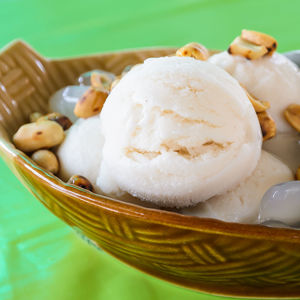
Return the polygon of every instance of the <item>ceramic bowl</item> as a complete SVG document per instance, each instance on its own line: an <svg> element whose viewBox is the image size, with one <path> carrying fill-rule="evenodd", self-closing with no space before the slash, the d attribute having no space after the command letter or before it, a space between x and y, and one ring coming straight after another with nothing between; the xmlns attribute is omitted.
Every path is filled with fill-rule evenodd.
<svg viewBox="0 0 300 300"><path fill-rule="evenodd" d="M49 96L60 88L74 83L79 74L97 68L119 73L126 65L139 63L148 57L161 56L173 53L175 49L150 49L110 53L59 60L49 60L42 57L22 42L18 41L8 46L0 55L0 154L14 173L33 195L54 214L86 237L99 247L120 260L144 272L188 288L213 294L261 298L268 297L287 298L300 297L300 231L289 229L270 228L258 225L249 225L224 222L212 219L198 218L165 211L141 207L98 195L67 184L39 167L27 156L16 149L11 142L11 137L21 124L28 122L29 113L36 111L46 112Z"/></svg>

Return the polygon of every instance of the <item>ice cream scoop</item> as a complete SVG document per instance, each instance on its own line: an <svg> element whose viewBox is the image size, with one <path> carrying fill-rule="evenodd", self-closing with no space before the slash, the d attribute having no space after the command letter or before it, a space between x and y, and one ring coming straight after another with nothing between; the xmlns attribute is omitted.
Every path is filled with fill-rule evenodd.
<svg viewBox="0 0 300 300"><path fill-rule="evenodd" d="M243 56L231 55L227 52L223 52L209 57L209 62L217 65L225 70L238 80L252 95L261 100L265 100L270 102L271 106L268 111L274 119L279 132L286 132L293 131L292 127L287 122L284 118L283 113L287 106L293 103L300 104L300 72L298 67L291 61L283 55L275 53L271 56L267 56L254 60L249 60Z"/></svg>
<svg viewBox="0 0 300 300"><path fill-rule="evenodd" d="M261 200L265 192L272 186L279 183L291 180L293 180L293 175L290 169L282 162L272 155L263 150L260 159L254 172L237 187L231 191L218 196L216 196L194 207L188 208L182 211L183 214L191 215L201 217L214 218L229 222L250 223L257 223Z"/></svg>
<svg viewBox="0 0 300 300"><path fill-rule="evenodd" d="M100 191L96 185L96 181L99 171L102 154L103 139L101 134L100 125L100 120L99 116L86 119L78 119L68 131L63 142L58 148L57 153L60 163L60 177L66 181L73 175L81 175L89 179L94 186L96 191Z"/></svg>
<svg viewBox="0 0 300 300"><path fill-rule="evenodd" d="M209 63L185 57L165 57L149 59L126 74L112 91L108 97L101 113L101 126L104 138L103 157L97 184L105 193L112 194L125 191L141 199L151 201L162 206L171 207L182 207L192 205L232 189L253 172L260 156L262 138L259 124L255 112L244 91L236 80L219 67Z"/></svg>

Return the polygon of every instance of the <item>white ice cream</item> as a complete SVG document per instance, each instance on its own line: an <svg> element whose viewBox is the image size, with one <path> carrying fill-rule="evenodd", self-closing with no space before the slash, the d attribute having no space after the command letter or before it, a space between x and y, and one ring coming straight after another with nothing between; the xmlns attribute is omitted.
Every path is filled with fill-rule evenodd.
<svg viewBox="0 0 300 300"><path fill-rule="evenodd" d="M96 185L96 181L99 171L102 154L103 139L101 134L100 125L100 120L99 116L86 119L79 119L68 131L65 139L56 152L60 162L60 177L64 180L68 180L73 175L81 175L89 179L94 186L96 191L100 192L99 188Z"/></svg>
<svg viewBox="0 0 300 300"><path fill-rule="evenodd" d="M214 218L230 222L249 223L253 223L257 222L261 200L265 192L272 186L279 183L293 180L293 175L290 169L282 162L266 151L262 151L262 154L256 168L250 177L245 180L237 187L231 191L221 195L212 198L194 207L188 208L182 211L183 214L192 215L202 217Z"/></svg>
<svg viewBox="0 0 300 300"><path fill-rule="evenodd" d="M283 113L284 110L288 105L293 103L300 104L300 72L298 67L286 57L275 52L272 56L266 56L256 60L249 60L241 56L234 56L227 53L229 52L222 52L222 53L214 55L208 60L212 63L215 64L224 69L234 77L253 95L259 99L269 101L271 105L270 109L268 111L275 120L278 132L294 131L292 128L284 118Z"/></svg>
<svg viewBox="0 0 300 300"><path fill-rule="evenodd" d="M101 125L104 137L103 158L97 184L107 194L117 194L122 190L142 199L151 201L162 206L184 207L203 201L215 195L221 194L233 188L252 173L255 168L261 152L261 131L255 112L244 91L235 79L221 69L209 63L196 60L192 58L172 57L147 59L144 64L136 67L128 73L112 91L107 100L101 113Z"/></svg>

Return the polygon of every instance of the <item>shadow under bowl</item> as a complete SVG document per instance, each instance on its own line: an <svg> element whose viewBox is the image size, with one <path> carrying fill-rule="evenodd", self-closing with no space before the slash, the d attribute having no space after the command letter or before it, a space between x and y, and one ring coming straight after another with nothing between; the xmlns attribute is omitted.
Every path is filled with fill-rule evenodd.
<svg viewBox="0 0 300 300"><path fill-rule="evenodd" d="M47 102L51 94L63 87L74 83L79 74L92 69L102 69L119 74L126 65L140 63L146 58L168 55L175 52L170 48L157 48L117 52L59 60L49 60L42 57L21 41L16 41L4 49L0 55L0 154L13 172L31 193L55 215L88 238L96 245L120 260L144 272L185 287L213 294L248 297L271 298L300 298L300 230L263 227L265 226L228 223L211 219L198 218L161 210L146 208L101 196L67 184L35 164L28 156L17 150L11 142L11 137L19 126L27 122L29 114L35 111L47 112Z"/></svg>

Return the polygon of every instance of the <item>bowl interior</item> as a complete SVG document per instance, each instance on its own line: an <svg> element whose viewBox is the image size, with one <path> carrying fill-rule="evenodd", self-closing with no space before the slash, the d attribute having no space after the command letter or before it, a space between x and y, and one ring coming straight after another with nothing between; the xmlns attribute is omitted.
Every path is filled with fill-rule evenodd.
<svg viewBox="0 0 300 300"><path fill-rule="evenodd" d="M175 48L155 48L107 53L74 58L51 60L43 58L24 42L16 41L6 47L0 57L0 132L2 156L7 161L6 157L12 156L16 159L22 160L22 164L27 165L27 167L37 169L45 179L53 180L63 188L70 188L80 192L81 189L66 184L38 166L30 159L11 144L11 137L22 124L27 123L30 113L37 111L45 114L48 110L48 100L53 93L64 86L76 84L76 80L80 74L93 69L101 69L118 74L128 65L140 63L149 57L156 57L174 54ZM263 234L260 238L272 235L284 240L295 236L300 237L299 231L291 229L282 229L272 228L256 225L238 224L180 215L172 212L160 211L160 214L167 215L165 221L177 226L196 229L201 223L201 230L209 224L205 230L218 230L244 236L257 236ZM120 204L147 212L158 212L158 210L134 205L117 201L118 209ZM114 202L110 202L110 198L88 193L91 198L99 200L105 198L109 200L105 204L109 203L114 206ZM154 213L151 218L160 222L161 216Z"/></svg>
<svg viewBox="0 0 300 300"><path fill-rule="evenodd" d="M15 174L30 191L52 212L71 226L77 229L99 246L113 255L133 266L161 278L195 289L224 295L253 296L300 296L300 266L299 262L300 244L300 231L291 229L275 228L253 225L229 223L216 220L186 216L171 212L143 207L91 193L65 183L55 176L39 167L25 154L15 149L10 139L19 126L27 122L29 114L35 111L47 112L47 103L51 94L62 87L72 84L81 73L98 68L119 74L125 66L142 62L145 58L174 54L174 48L160 48L109 53L68 59L50 60L43 58L23 42L17 41L7 47L0 55L0 154ZM278 284L278 279L284 283L284 287Z"/></svg>

